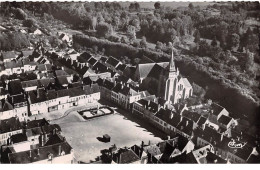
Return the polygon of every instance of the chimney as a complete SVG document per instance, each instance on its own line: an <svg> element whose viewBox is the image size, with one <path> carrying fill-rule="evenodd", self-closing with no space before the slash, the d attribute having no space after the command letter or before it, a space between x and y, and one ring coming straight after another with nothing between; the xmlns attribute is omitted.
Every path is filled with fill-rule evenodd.
<svg viewBox="0 0 260 170"><path fill-rule="evenodd" d="M187 127L189 125L189 121L187 119L186 124Z"/></svg>
<svg viewBox="0 0 260 170"><path fill-rule="evenodd" d="M120 163L121 159L121 153L119 153L118 159L118 163Z"/></svg>
<svg viewBox="0 0 260 170"><path fill-rule="evenodd" d="M167 136L167 140L170 140L170 136Z"/></svg>
<svg viewBox="0 0 260 170"><path fill-rule="evenodd" d="M61 145L59 145L58 150L58 155L61 155Z"/></svg>
<svg viewBox="0 0 260 170"><path fill-rule="evenodd" d="M223 138L224 134L222 132L221 137L221 141L223 141Z"/></svg>
<svg viewBox="0 0 260 170"><path fill-rule="evenodd" d="M141 149L143 149L144 145L144 141L142 141L141 145Z"/></svg>
<svg viewBox="0 0 260 170"><path fill-rule="evenodd" d="M174 115L173 114L171 111L170 115L170 119L172 119Z"/></svg>
<svg viewBox="0 0 260 170"><path fill-rule="evenodd" d="M29 152L29 156L31 159L32 156L31 149Z"/></svg>
<svg viewBox="0 0 260 170"><path fill-rule="evenodd" d="M40 155L39 148L37 150L37 155L39 156Z"/></svg>

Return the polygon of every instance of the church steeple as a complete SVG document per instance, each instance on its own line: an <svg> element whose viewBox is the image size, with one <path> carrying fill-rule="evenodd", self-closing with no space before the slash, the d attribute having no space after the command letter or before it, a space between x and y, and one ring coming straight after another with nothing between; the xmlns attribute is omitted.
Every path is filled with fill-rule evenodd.
<svg viewBox="0 0 260 170"><path fill-rule="evenodd" d="M169 71L171 72L175 72L176 70L174 59L173 54L173 48L172 50L172 54L169 65Z"/></svg>

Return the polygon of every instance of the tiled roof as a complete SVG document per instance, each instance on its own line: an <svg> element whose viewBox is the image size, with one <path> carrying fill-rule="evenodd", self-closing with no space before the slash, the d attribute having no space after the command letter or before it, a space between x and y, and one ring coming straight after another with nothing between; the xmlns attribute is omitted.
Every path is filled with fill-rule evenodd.
<svg viewBox="0 0 260 170"><path fill-rule="evenodd" d="M185 109L182 113L182 117L183 116L189 119L190 120L191 120L196 123L196 121L197 123L200 118L200 114L196 113L197 112L193 112L186 110Z"/></svg>
<svg viewBox="0 0 260 170"><path fill-rule="evenodd" d="M123 88L122 84L118 83L116 85L112 90L113 92L118 93L119 93L120 90L121 92L122 86Z"/></svg>
<svg viewBox="0 0 260 170"><path fill-rule="evenodd" d="M25 50L27 51L22 51L23 57L28 57L33 54L33 50Z"/></svg>
<svg viewBox="0 0 260 170"><path fill-rule="evenodd" d="M13 110L13 106L6 100L1 100L3 101L0 101L1 102L0 105L1 108L0 111L4 111Z"/></svg>
<svg viewBox="0 0 260 170"><path fill-rule="evenodd" d="M39 80L28 80L30 81L25 81L21 82L23 88L37 86L39 86L38 81Z"/></svg>
<svg viewBox="0 0 260 170"><path fill-rule="evenodd" d="M80 54L79 58L78 56L78 61L81 63L85 63L93 56L87 52L82 52L84 53Z"/></svg>
<svg viewBox="0 0 260 170"><path fill-rule="evenodd" d="M201 126L206 123L207 119L205 117L201 116L200 117L197 123L200 127Z"/></svg>
<svg viewBox="0 0 260 170"><path fill-rule="evenodd" d="M146 78L152 69L154 67L155 63L151 63L147 64L139 64L137 67L140 78Z"/></svg>
<svg viewBox="0 0 260 170"><path fill-rule="evenodd" d="M123 72L127 66L125 64L121 64L117 66L116 69Z"/></svg>
<svg viewBox="0 0 260 170"><path fill-rule="evenodd" d="M114 162L121 164L127 164L135 162L141 159L138 157L139 156L135 154L133 150L129 149L121 149L117 152L119 153L114 154L113 157ZM119 162L116 161L119 160Z"/></svg>
<svg viewBox="0 0 260 170"><path fill-rule="evenodd" d="M23 91L21 83L21 81L17 79L18 80L13 80L9 82L8 86L9 92L11 95L14 95L22 93Z"/></svg>
<svg viewBox="0 0 260 170"><path fill-rule="evenodd" d="M27 137L26 134L21 134L23 133L19 134L15 134L10 137L11 141L15 144L16 143L21 143L19 142L27 141Z"/></svg>
<svg viewBox="0 0 260 170"><path fill-rule="evenodd" d="M113 57L109 57L107 61L105 62L113 66L114 67L115 67L121 62L119 61Z"/></svg>
<svg viewBox="0 0 260 170"><path fill-rule="evenodd" d="M10 51L6 52L2 52L2 55L4 60L7 59L14 59L16 55L13 51Z"/></svg>
<svg viewBox="0 0 260 170"><path fill-rule="evenodd" d="M129 87L125 86L118 92L126 96L129 96L127 95L133 96L138 94L136 91Z"/></svg>
<svg viewBox="0 0 260 170"><path fill-rule="evenodd" d="M23 62L22 64L21 60L15 61L14 60L4 63L5 69L17 68L22 67L23 67Z"/></svg>
<svg viewBox="0 0 260 170"><path fill-rule="evenodd" d="M220 113L224 108L216 103L212 103L211 106L214 116L215 114L216 116L220 114Z"/></svg>
<svg viewBox="0 0 260 170"><path fill-rule="evenodd" d="M215 154L211 152L207 152L207 154L205 158L206 162L204 163L210 164L214 163L221 164L225 164L228 162Z"/></svg>
<svg viewBox="0 0 260 170"><path fill-rule="evenodd" d="M108 90L112 90L114 86L114 83L110 81L106 80L105 80L103 84L103 87L107 88Z"/></svg>
<svg viewBox="0 0 260 170"><path fill-rule="evenodd" d="M27 121L25 124L26 129L31 129L32 128L39 127L47 125L49 125L49 124L45 118L36 120Z"/></svg>
<svg viewBox="0 0 260 170"><path fill-rule="evenodd" d="M200 134L199 132L199 137L214 145L218 145L221 140L221 134L219 133L215 130L214 129L207 126L205 126L205 128Z"/></svg>
<svg viewBox="0 0 260 170"><path fill-rule="evenodd" d="M94 66L97 61L96 59L92 57L88 62L90 65Z"/></svg>
<svg viewBox="0 0 260 170"><path fill-rule="evenodd" d="M64 85L69 84L67 77L68 76L57 76L57 79L60 85Z"/></svg>
<svg viewBox="0 0 260 170"><path fill-rule="evenodd" d="M66 142L62 142L64 143L60 143L48 146L40 147L40 148L27 151L12 153L8 154L10 164L11 163L15 163L19 164L30 163L45 160L49 158L47 157L51 154L53 158L60 156L59 149L60 146L61 151L65 153L65 155L70 154L72 149L72 147ZM30 156L31 154L31 158Z"/></svg>
<svg viewBox="0 0 260 170"><path fill-rule="evenodd" d="M183 117L181 122L177 125L177 129L178 129L186 134L191 136L193 131L193 122L188 119L184 117Z"/></svg>
<svg viewBox="0 0 260 170"><path fill-rule="evenodd" d="M149 73L147 77L152 77L158 80L159 80L160 73L165 70L164 69L164 68L157 64L155 64Z"/></svg>
<svg viewBox="0 0 260 170"><path fill-rule="evenodd" d="M88 71L89 67L85 66L81 68L78 68L76 69L79 74L83 75Z"/></svg>
<svg viewBox="0 0 260 170"><path fill-rule="evenodd" d="M225 115L221 115L221 116L218 120L219 123L226 125L228 125L228 123L233 119L230 117Z"/></svg>
<svg viewBox="0 0 260 170"><path fill-rule="evenodd" d="M0 134L6 133L8 132L15 131L21 129L22 129L21 123L20 122L18 118L13 117L8 119L2 120L0 120Z"/></svg>
<svg viewBox="0 0 260 170"><path fill-rule="evenodd" d="M55 70L56 77L57 76L68 76L69 74L63 70Z"/></svg>
<svg viewBox="0 0 260 170"><path fill-rule="evenodd" d="M24 95L25 94L17 94L19 95L15 95L11 96L12 100L12 104L23 103L21 102L26 102Z"/></svg>
<svg viewBox="0 0 260 170"><path fill-rule="evenodd" d="M187 87L191 87L192 88L191 84L190 83L187 78L182 78L183 82L186 88Z"/></svg>
<svg viewBox="0 0 260 170"><path fill-rule="evenodd" d="M107 61L107 58L102 56L100 59L100 61L105 62Z"/></svg>
<svg viewBox="0 0 260 170"><path fill-rule="evenodd" d="M46 93L44 90L45 89L40 88L34 91L30 91L28 92L28 96L30 100L29 99L30 103L31 104L43 102L47 100Z"/></svg>
<svg viewBox="0 0 260 170"><path fill-rule="evenodd" d="M42 64L38 65L38 70L42 72L43 71L51 71L52 65L50 64Z"/></svg>
<svg viewBox="0 0 260 170"><path fill-rule="evenodd" d="M96 73L103 73L108 71L107 66L106 66L103 64L99 62L97 62L93 67L92 69L96 71Z"/></svg>

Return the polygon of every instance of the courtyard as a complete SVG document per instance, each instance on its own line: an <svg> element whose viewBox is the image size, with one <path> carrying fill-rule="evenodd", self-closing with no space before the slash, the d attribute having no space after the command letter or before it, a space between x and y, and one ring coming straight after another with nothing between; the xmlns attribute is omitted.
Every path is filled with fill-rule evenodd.
<svg viewBox="0 0 260 170"><path fill-rule="evenodd" d="M101 155L100 151L104 149L108 149L111 145L116 144L117 147L131 146L135 144L140 145L143 140L146 145L148 142L155 143L161 141L161 137L160 137L149 131L133 121L118 113L113 114L95 118L90 120L84 120L76 111L72 111L71 113L66 116L56 120L52 120L51 123L55 123L60 125L63 134L66 138L69 144L73 147L76 159L79 161L86 163L90 163L94 161L97 157ZM108 134L111 138L111 142L105 143L97 140L105 134Z"/></svg>

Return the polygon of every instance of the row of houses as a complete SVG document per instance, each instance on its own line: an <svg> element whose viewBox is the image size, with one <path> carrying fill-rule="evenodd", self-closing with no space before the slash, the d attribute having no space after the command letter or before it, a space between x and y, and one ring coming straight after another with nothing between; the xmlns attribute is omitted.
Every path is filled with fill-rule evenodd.
<svg viewBox="0 0 260 170"><path fill-rule="evenodd" d="M21 122L16 118L12 118L4 120L0 120L0 129L2 133L4 129L7 129L8 134L0 133L1 157L1 163L18 164L27 164L42 163L46 164L59 163L63 163L70 164L77 163L74 156L74 152L72 148L66 140L66 139L62 134L60 126L56 124L50 124L44 119Z"/></svg>
<svg viewBox="0 0 260 170"><path fill-rule="evenodd" d="M220 157L214 153L214 148L210 145L195 148L195 144L187 138L182 136L176 136L171 139L165 140L158 143L151 144L153 143L144 144L144 142L140 145L134 145L130 147L118 148L114 145L108 149L103 151L102 157L101 155L99 162L105 163L118 164L155 164L176 163L180 163L207 164L205 163L212 164L225 164L230 163L229 160Z"/></svg>
<svg viewBox="0 0 260 170"><path fill-rule="evenodd" d="M81 82L68 83L68 81L62 81L58 79L46 78L48 79L40 79L23 82L19 80L14 80L9 82L9 90L13 92L1 101L1 106L0 119L7 119L11 117L18 117L20 121L24 121L31 115L47 113L53 111L62 109L66 109L73 106L81 105L98 101L100 98L100 92L98 84L85 85ZM66 77L61 77L66 80Z"/></svg>

